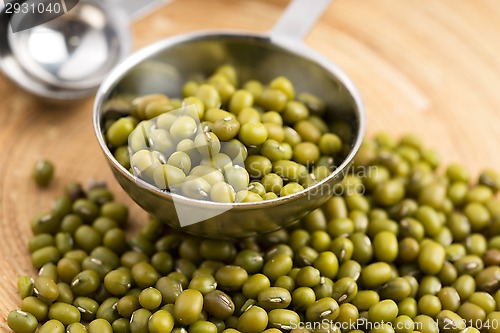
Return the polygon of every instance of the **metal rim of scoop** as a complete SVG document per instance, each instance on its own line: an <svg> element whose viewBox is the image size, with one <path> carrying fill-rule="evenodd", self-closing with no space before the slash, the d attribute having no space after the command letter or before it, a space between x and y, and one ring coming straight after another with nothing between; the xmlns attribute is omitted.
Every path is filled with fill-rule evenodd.
<svg viewBox="0 0 500 333"><path fill-rule="evenodd" d="M310 49L300 42L293 39L283 38L272 39L272 35L260 34L239 33L234 31L211 31L190 33L172 37L155 43L129 56L127 60L118 66L113 71L103 82L98 90L94 104L93 125L100 146L106 157L121 174L149 191L153 191L169 199L175 198L179 202L196 202L200 204L215 207L251 207L282 204L297 197L304 196L310 191L315 190L337 177L348 169L361 145L365 133L366 117L361 95L350 78L340 68L324 57ZM155 186L134 176L116 160L105 142L102 124L102 106L113 89L128 72L136 66L164 50L189 42L213 38L244 38L253 39L277 46L295 55L312 61L337 78L344 86L354 100L356 107L358 126L350 151L340 165L327 177L316 184L301 191L287 196L258 202L223 203L193 199L177 194L161 190Z"/></svg>

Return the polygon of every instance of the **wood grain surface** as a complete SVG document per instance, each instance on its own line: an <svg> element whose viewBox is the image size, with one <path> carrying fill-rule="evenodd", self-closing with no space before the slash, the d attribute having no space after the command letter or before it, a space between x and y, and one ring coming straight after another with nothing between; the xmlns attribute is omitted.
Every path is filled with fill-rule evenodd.
<svg viewBox="0 0 500 333"><path fill-rule="evenodd" d="M421 136L427 145L437 149L445 162L460 161L474 173L485 167L500 169L500 7L497 0L338 0L333 2L304 42L342 67L357 84L364 98L368 117L368 135L383 130L396 135L410 132ZM10 310L19 307L20 300L16 290L17 277L22 274L33 274L27 249L27 242L31 235L30 220L33 215L50 207L51 200L62 191L64 184L71 180L105 180L121 200L133 205L114 180L95 139L91 119L93 98L72 105L56 107L42 104L0 76L0 331L9 331L5 319ZM179 0L134 24L135 48L140 48L160 39L194 30L215 28L263 31L270 29L286 5L286 0ZM50 188L39 190L29 178L35 161L42 158L56 161L56 177ZM146 215L134 206L131 219L136 226Z"/></svg>

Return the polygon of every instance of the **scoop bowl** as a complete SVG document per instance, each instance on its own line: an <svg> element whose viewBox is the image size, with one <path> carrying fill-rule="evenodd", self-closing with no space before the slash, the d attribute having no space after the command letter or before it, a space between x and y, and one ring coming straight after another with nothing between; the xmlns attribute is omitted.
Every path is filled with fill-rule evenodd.
<svg viewBox="0 0 500 333"><path fill-rule="evenodd" d="M134 201L150 213L171 226L192 234L213 238L229 239L249 237L278 230L293 223L328 200L335 193L335 187L349 171L350 166L362 142L365 128L365 111L359 92L345 73L330 61L308 48L295 35L290 35L281 23L270 34L262 34L227 32L201 32L172 37L149 46L132 55L112 71L99 88L95 99L93 119L95 132L101 148L118 182ZM241 83L252 78L266 83L278 75L284 75L294 83L296 91L314 93L326 103L328 112L334 112L334 118L349 125L345 139L350 149L333 173L318 183L295 194L266 201L247 203L221 203L197 200L163 191L137 178L117 162L105 141L104 124L109 117L116 116L106 110L106 103L113 98L124 94L136 96L155 93L161 93L171 96L181 96L182 85L195 75L212 73L214 69L223 64L231 64L237 69ZM201 214L211 217L198 223L183 225L178 217L182 214ZM284 16L289 21L295 11L290 9ZM297 0L295 6L307 1Z"/></svg>

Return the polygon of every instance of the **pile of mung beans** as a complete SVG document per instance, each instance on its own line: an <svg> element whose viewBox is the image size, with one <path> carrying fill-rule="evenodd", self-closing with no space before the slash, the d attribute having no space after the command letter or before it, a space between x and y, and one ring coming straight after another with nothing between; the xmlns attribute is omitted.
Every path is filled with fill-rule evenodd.
<svg viewBox="0 0 500 333"><path fill-rule="evenodd" d="M55 200L50 210L35 217L32 222L33 237L28 244L33 266L40 271L37 277L22 276L18 283L21 299L20 310L11 311L7 319L9 327L18 333L99 333L188 332L192 333L367 332L373 333L434 332L500 332L500 203L495 196L500 188L500 175L487 169L474 179L459 163L440 168L436 153L423 147L418 139L410 135L397 140L384 133L364 142L356 158L353 170L341 183L342 192L289 228L255 238L244 239L236 242L197 238L169 228L154 218L150 219L135 236L127 233L128 207L114 201L110 190L98 186L85 191L76 183L68 184L64 194Z"/></svg>
<svg viewBox="0 0 500 333"><path fill-rule="evenodd" d="M229 203L236 202L250 202L273 199L299 192L329 176L342 161L350 142L344 142L333 130L337 121L334 112L325 112L325 104L311 93L296 93L294 86L290 80L282 76L274 78L267 85L255 80L246 81L238 90L238 77L234 67L225 65L216 69L212 75L202 81L189 81L182 88L184 99L169 98L161 93L137 97L128 102L121 99L119 106L122 113L120 118L110 120L105 127L105 138L117 161L141 179L161 189L195 199ZM116 101L111 101L108 105L116 105Z"/></svg>

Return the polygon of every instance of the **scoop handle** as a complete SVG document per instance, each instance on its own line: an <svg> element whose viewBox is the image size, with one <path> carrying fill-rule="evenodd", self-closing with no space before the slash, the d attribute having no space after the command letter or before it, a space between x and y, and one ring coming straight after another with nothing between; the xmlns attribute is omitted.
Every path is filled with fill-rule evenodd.
<svg viewBox="0 0 500 333"><path fill-rule="evenodd" d="M145 16L152 12L156 9L165 5L173 1L174 0L123 0L116 2L127 14L130 19L134 21L140 19Z"/></svg>
<svg viewBox="0 0 500 333"><path fill-rule="evenodd" d="M280 38L289 38L299 40L303 40L304 38L326 9L331 1L332 0L292 0L281 16L278 21L271 30L269 34L271 38L275 37Z"/></svg>

